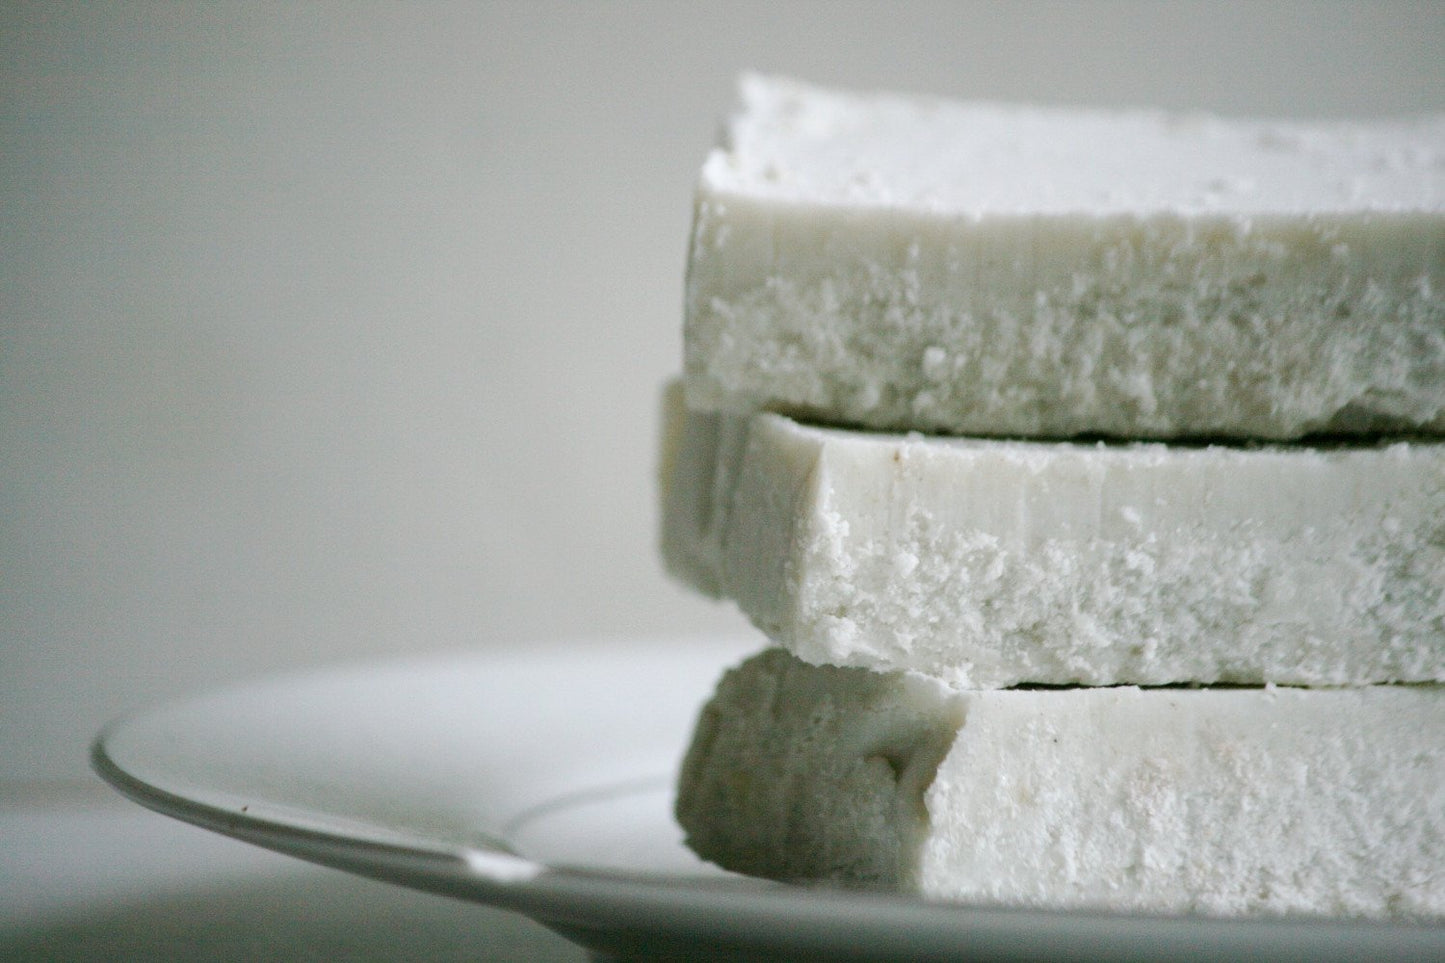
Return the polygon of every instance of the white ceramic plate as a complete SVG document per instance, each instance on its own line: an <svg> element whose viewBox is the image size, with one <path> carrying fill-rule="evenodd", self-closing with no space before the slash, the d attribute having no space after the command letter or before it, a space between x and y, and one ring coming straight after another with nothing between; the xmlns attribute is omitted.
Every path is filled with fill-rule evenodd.
<svg viewBox="0 0 1445 963"><path fill-rule="evenodd" d="M670 815L672 778L698 709L723 669L757 647L756 641L661 640L649 642L556 646L505 656L457 656L327 671L235 688L120 721L99 735L92 754L98 772L127 796L163 813L261 846L376 878L520 911L602 954L638 959L869 960L1138 960L1253 958L1313 960L1445 959L1445 928L1316 921L1229 921L1114 916L949 906L881 895L784 886L733 876L697 861L685 848Z"/></svg>

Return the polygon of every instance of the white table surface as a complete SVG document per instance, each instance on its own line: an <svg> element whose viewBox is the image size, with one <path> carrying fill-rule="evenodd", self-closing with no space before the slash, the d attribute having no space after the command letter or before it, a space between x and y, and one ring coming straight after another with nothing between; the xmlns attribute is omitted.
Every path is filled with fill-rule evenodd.
<svg viewBox="0 0 1445 963"><path fill-rule="evenodd" d="M95 797L66 803L12 807L0 812L0 834L6 852L0 863L0 960L130 961L153 960L395 960L544 961L575 963L589 959L581 949L524 917L487 907L379 883L258 849L157 815L97 788Z"/></svg>

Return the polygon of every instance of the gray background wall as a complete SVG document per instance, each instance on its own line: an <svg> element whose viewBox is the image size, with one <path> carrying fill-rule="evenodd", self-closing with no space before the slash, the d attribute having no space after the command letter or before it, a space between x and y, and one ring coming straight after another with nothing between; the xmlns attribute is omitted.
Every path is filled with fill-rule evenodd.
<svg viewBox="0 0 1445 963"><path fill-rule="evenodd" d="M1054 103L1151 105L1265 115L1363 115L1445 109L1445 5L1438 3L766 3L223 4L5 5L0 9L0 800L62 794L87 784L85 746L111 716L187 691L300 666L566 637L595 646L624 635L680 636L742 628L731 610L691 598L664 578L654 557L653 467L658 389L679 366L681 278L694 172L730 100L732 77L745 66L839 84Z"/></svg>

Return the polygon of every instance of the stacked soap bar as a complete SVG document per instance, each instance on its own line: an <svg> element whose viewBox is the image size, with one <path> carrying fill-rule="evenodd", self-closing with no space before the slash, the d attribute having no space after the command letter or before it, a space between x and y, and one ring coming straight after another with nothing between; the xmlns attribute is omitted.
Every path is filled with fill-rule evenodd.
<svg viewBox="0 0 1445 963"><path fill-rule="evenodd" d="M703 592L732 598L766 634L808 662L918 671L969 689L1021 684L1086 685L1202 683L1344 685L1445 680L1445 443L1400 442L1333 447L1189 447L1150 443L1108 445L874 434L803 424L780 415L731 416L689 412L674 402L670 412L678 446L665 495L663 549L669 569Z"/></svg>
<svg viewBox="0 0 1445 963"><path fill-rule="evenodd" d="M726 675L701 719L683 771L677 813L696 851L734 870L783 879L837 880L947 899L1068 908L1231 914L1290 911L1362 916L1439 917L1445 909L1440 863L1445 849L1445 754L1438 687L1378 686L1338 689L1143 689L1131 687L959 691L920 674L808 665L779 649L769 649Z"/></svg>
<svg viewBox="0 0 1445 963"><path fill-rule="evenodd" d="M701 591L733 599L775 645L727 675L701 718L681 776L677 814L694 849L723 866L772 878L840 881L963 901L1131 911L1445 917L1445 532L1445 117L1379 125L1252 124L1152 114L1026 110L840 94L780 80L745 78L740 112L703 170L689 265L684 386L669 393L663 460L663 553L670 570Z"/></svg>
<svg viewBox="0 0 1445 963"><path fill-rule="evenodd" d="M686 288L685 369L689 404L703 410L775 409L829 422L899 430L1044 437L1102 434L1128 438L1222 437L1288 439L1314 433L1372 434L1384 430L1445 431L1445 118L1370 124L1228 123L1207 117L1008 108L840 93L750 76L741 83L742 107L701 172Z"/></svg>

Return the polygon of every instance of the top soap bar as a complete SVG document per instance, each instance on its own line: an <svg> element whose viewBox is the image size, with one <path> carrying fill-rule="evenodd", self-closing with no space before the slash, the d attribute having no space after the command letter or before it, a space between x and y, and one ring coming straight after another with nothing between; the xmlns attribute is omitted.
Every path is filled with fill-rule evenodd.
<svg viewBox="0 0 1445 963"><path fill-rule="evenodd" d="M1223 120L1205 115L1170 115L1162 112L1020 107L879 94L848 94L781 79L746 74L740 81L741 109L728 128L725 146L709 155L702 174L704 189L783 202L839 204L857 208L901 208L967 218L1013 215L1155 215L1161 213L1315 214L1329 212L1440 210L1445 201L1445 117L1372 124L1313 124Z"/></svg>
<svg viewBox="0 0 1445 963"><path fill-rule="evenodd" d="M1366 124L1235 122L1200 116L970 105L918 98L847 94L751 75L741 82L742 106L701 172L688 272L685 373L689 405L705 410L775 409L816 419L873 427L991 435L1292 438L1314 433L1445 432L1445 116Z"/></svg>

